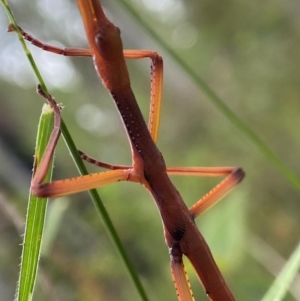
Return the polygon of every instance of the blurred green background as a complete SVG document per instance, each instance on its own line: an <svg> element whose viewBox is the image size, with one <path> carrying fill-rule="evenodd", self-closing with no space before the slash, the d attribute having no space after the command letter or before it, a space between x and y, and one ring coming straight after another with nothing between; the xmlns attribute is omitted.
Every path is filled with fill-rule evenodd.
<svg viewBox="0 0 300 301"><path fill-rule="evenodd" d="M218 111L201 90L172 58L124 8L119 0L102 2L110 19L120 27L125 48L155 50L164 57L164 92L158 145L169 166L242 166L246 172L246 179L219 204L198 218L197 223L207 240L224 275L238 300L260 300L297 244L300 236L300 211L299 192L276 170L243 133ZM299 176L300 124L299 114L300 104L300 24L298 15L300 4L296 1L236 1L130 0L131 4L140 16L215 92L268 146L281 160ZM37 125L43 101L35 92L36 81L28 62L15 35L6 33L8 22L4 12L0 10L0 274L0 301L12 300L18 277L22 237L32 165ZM115 251L87 194L83 193L50 202L49 208L54 217L63 212L58 231L41 258L40 280L33 300L139 300L137 295L118 256ZM90 58L67 58L48 53L30 46L39 68L53 96L64 105L63 117L79 149L100 160L118 164L130 164L130 150L124 130L111 98L101 85ZM164 242L161 223L155 204L143 187L130 183L119 183L98 190L137 269L151 300L177 300L170 274L168 252ZM20 25L36 37L50 44L86 47L85 36L75 1L44 0L27 2L14 0L9 2ZM149 101L150 65L148 60L129 62L132 85L141 108L147 117ZM187 204L191 205L217 183L216 179L172 177ZM76 176L77 172L61 138L57 149L54 178ZM206 300L202 288L187 261L187 267L196 300ZM300 300L300 278L298 277L285 300ZM54 225L50 217L48 231Z"/></svg>

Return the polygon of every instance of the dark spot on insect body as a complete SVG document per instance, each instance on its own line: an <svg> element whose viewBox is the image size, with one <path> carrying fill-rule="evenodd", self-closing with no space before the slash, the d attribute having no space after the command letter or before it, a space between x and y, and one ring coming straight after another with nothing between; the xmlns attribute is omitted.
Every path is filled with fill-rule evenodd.
<svg viewBox="0 0 300 301"><path fill-rule="evenodd" d="M181 224L179 228L173 231L172 236L175 240L180 241L184 235L185 233L185 224Z"/></svg>

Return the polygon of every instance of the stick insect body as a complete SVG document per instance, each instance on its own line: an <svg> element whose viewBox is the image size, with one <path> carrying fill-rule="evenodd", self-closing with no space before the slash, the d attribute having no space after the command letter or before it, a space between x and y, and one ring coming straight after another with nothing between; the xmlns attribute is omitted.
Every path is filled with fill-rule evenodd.
<svg viewBox="0 0 300 301"><path fill-rule="evenodd" d="M166 243L169 249L172 274L179 301L187 301L194 300L185 272L181 255L186 255L193 265L209 299L215 301L231 301L235 300L215 262L208 246L195 224L194 219L201 213L217 201L243 179L244 173L241 168L227 167L217 167L213 168L205 167L177 167L167 168L162 155L155 144L157 137L161 98L163 65L162 58L155 52L144 50L123 50L119 29L107 19L98 0L77 0L88 39L90 50L67 48L63 50L42 43L23 32L24 37L37 46L56 53L74 56L92 56L96 70L104 85L113 97L126 129L132 152L132 166L124 166L112 165L94 160L81 153L82 158L95 164L112 170L75 178L47 183L42 183L46 173L60 134L59 128L60 122L59 110L56 108L56 127L53 132L45 154L32 180L31 189L34 194L43 197L55 197L74 193L102 186L119 181L131 181L140 183L146 187L152 195L160 212L163 224ZM148 58L152 59L152 72L150 113L148 129L131 88L125 58L131 59ZM203 176L227 176L224 180L196 203L195 205L188 209L179 193L169 179L168 174ZM54 99L40 90L40 94L49 100L52 106L56 106Z"/></svg>

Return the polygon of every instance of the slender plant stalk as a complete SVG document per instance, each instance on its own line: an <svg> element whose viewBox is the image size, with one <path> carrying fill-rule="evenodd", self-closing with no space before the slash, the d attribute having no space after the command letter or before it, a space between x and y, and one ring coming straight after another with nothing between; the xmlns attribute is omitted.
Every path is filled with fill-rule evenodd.
<svg viewBox="0 0 300 301"><path fill-rule="evenodd" d="M90 196L93 201L97 211L100 215L107 231L123 262L126 268L141 299L141 300L146 301L149 299L148 298L136 272L133 265L128 256L114 227L112 222L101 200L99 195L95 189L89 191ZM45 93L49 93L48 92L47 88L37 67L31 53L27 47L25 42L18 28L17 23L8 4L7 0L0 0L8 17L9 20L14 27L21 44L40 85ZM62 119L61 126L61 130L63 137L78 170L81 175L89 174L79 155L77 149L65 124Z"/></svg>

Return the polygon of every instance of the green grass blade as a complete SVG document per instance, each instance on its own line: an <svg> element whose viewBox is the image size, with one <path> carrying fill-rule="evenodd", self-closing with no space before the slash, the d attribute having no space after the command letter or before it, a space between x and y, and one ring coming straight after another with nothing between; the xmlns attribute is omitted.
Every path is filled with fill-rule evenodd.
<svg viewBox="0 0 300 301"><path fill-rule="evenodd" d="M134 20L163 48L180 66L206 95L208 98L221 113L237 128L254 144L261 153L282 175L293 187L300 191L300 178L277 156L274 153L259 137L256 133L249 128L239 117L230 110L222 100L196 73L167 43L166 40L162 39L147 23L140 13L138 13L128 1L122 0L118 0Z"/></svg>
<svg viewBox="0 0 300 301"><path fill-rule="evenodd" d="M29 198L23 247L21 261L21 268L17 290L16 300L21 301L27 301L32 299L37 273L39 257L40 257L41 245L42 238L45 220L45 216L47 205L47 199L35 197L30 193ZM36 143L35 162L34 170L37 168L44 153L54 125L54 113L52 109L48 104L44 104L41 116L39 123ZM50 182L51 180L53 164L51 162L51 166L44 181Z"/></svg>
<svg viewBox="0 0 300 301"><path fill-rule="evenodd" d="M129 275L132 280L135 287L142 301L147 301L148 299L147 295L137 274L134 267L127 254L117 233L100 197L97 191L94 189L89 191L89 193L92 199L97 211L100 215L107 231L116 249L122 260ZM17 23L15 20L11 10L6 0L0 0L9 19L11 24L13 25L26 55L41 87L44 92L48 93L47 88L37 67L31 53L27 47L25 42L21 34L18 29ZM81 159L78 153L77 149L69 132L63 120L61 122L61 130L63 137L78 170L81 175L89 174Z"/></svg>
<svg viewBox="0 0 300 301"><path fill-rule="evenodd" d="M263 298L262 301L278 301L283 300L283 299L287 292L300 267L300 243L299 243L292 255L290 257L286 264L266 294Z"/></svg>

